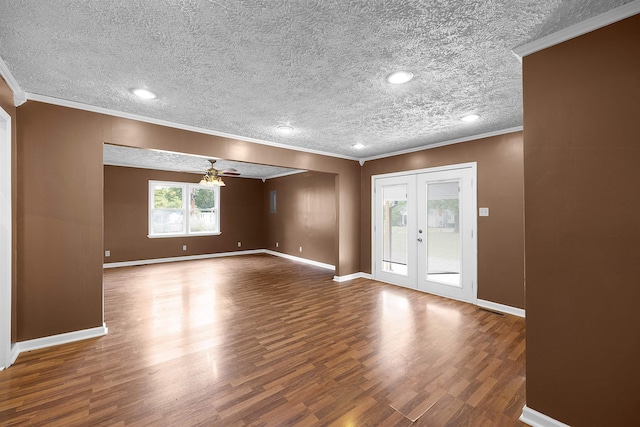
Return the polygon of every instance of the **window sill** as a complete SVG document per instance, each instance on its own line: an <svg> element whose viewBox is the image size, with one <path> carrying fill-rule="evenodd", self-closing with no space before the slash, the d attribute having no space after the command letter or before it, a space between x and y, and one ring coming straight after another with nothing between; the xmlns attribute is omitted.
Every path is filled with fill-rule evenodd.
<svg viewBox="0 0 640 427"><path fill-rule="evenodd" d="M147 235L147 237L151 239L162 238L178 238L191 237L212 236L216 236L222 234L221 232L214 232L212 233L206 233L178 234L174 234L152 235Z"/></svg>

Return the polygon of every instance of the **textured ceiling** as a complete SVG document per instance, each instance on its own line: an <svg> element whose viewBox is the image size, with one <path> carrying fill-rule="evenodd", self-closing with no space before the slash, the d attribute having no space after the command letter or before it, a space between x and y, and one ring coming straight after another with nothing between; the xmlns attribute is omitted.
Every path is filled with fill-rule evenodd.
<svg viewBox="0 0 640 427"><path fill-rule="evenodd" d="M630 2L621 0L386 0L355 1L337 0L224 0L84 1L0 0L0 56L24 91L250 138L355 158L363 158L520 126L522 122L521 65L511 49ZM384 76L398 69L410 70L416 77L411 82L398 86L387 84ZM156 100L140 101L128 89L144 85L158 94ZM289 136L279 135L274 128L282 123L295 127ZM472 124L459 121L467 113L480 114L480 119ZM353 147L354 143L365 144L359 151Z"/></svg>
<svg viewBox="0 0 640 427"><path fill-rule="evenodd" d="M103 161L105 165L110 165L182 172L198 173L203 174L210 167L209 158L179 153L135 148L104 144L104 151ZM219 159L216 159L215 168L221 171L235 169L241 177L267 179L297 173L305 171L300 170Z"/></svg>

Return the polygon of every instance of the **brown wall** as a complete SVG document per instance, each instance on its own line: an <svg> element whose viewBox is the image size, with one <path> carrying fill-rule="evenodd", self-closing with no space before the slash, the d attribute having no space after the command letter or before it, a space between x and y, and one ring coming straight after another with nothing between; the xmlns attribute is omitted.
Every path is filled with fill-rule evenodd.
<svg viewBox="0 0 640 427"><path fill-rule="evenodd" d="M336 267L336 275L346 275L360 271L360 207L359 203L360 185L360 165L355 161L274 147L237 140L185 131L121 118L102 116L104 120L104 142L120 145L160 149L248 162L310 170L338 175L336 189L337 207L337 248L335 252L336 259L332 262Z"/></svg>
<svg viewBox="0 0 640 427"><path fill-rule="evenodd" d="M526 244L527 360L527 406L558 420L575 426L638 425L637 410L640 405L640 331L638 269L640 262L640 198L638 188L640 181L640 77L640 15L633 17L526 57L523 62L524 89Z"/></svg>
<svg viewBox="0 0 640 427"><path fill-rule="evenodd" d="M263 211L263 195L264 185L262 180L224 177L225 187L221 188L221 234L214 236L198 236L167 238L148 238L148 181L153 180L197 183L202 175L112 166L104 166L104 249L111 251L111 256L103 259L107 263L195 255L265 248L266 236ZM187 245L187 251L182 251L183 245ZM242 242L242 247L238 247L236 242Z"/></svg>
<svg viewBox="0 0 640 427"><path fill-rule="evenodd" d="M346 275L359 271L359 215L360 167L358 162L202 134L52 105L30 101L17 108L18 139L17 168L17 242L17 337L20 341L94 327L102 325L103 203L103 176L102 153L103 143L190 153L235 160L320 171L337 175L336 206L338 235L335 255L336 275Z"/></svg>
<svg viewBox="0 0 640 427"><path fill-rule="evenodd" d="M523 145L521 132L517 132L382 159L366 162L362 168L361 201L362 271L371 272L371 176L375 175L469 162L477 162L478 185L477 195L478 207L490 207L490 217L478 217L478 298L514 307L524 308L524 269L523 180Z"/></svg>
<svg viewBox="0 0 640 427"><path fill-rule="evenodd" d="M0 107L11 116L11 126L12 132L11 150L12 156L11 160L12 182L12 256L12 307L11 344L15 343L17 339L17 242L17 171L16 120L16 109L14 105L13 94L11 90L0 76Z"/></svg>
<svg viewBox="0 0 640 427"><path fill-rule="evenodd" d="M268 180L265 187L264 209L268 233L266 247L271 250L333 265L336 259L336 206L335 175L316 172L309 172ZM270 191L276 191L277 197L277 213L270 213L269 196ZM299 252L299 246L303 246L303 252ZM278 241L279 247L275 246Z"/></svg>
<svg viewBox="0 0 640 427"><path fill-rule="evenodd" d="M17 167L18 206L18 225L17 268L18 278L17 301L17 337L19 341L101 326L103 322L102 309L102 227L103 199L102 138L100 117L92 113L28 102L17 109L18 138Z"/></svg>

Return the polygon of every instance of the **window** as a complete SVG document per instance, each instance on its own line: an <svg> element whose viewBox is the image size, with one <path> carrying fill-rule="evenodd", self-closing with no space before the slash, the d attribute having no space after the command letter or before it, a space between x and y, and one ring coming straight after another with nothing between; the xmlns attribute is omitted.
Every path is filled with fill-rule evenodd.
<svg viewBox="0 0 640 427"><path fill-rule="evenodd" d="M220 234L219 187L204 186L197 184L156 181L149 181L149 237L170 237L190 235L207 235Z"/></svg>

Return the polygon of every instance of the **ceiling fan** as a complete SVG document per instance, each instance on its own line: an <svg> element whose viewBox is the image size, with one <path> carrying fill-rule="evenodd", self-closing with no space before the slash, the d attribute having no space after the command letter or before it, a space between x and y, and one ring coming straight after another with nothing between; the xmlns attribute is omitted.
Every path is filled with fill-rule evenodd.
<svg viewBox="0 0 640 427"><path fill-rule="evenodd" d="M225 186L226 184L222 181L221 176L239 176L240 174L235 168L231 168L224 170L219 170L214 167L216 160L209 160L210 164L210 168L205 171L205 174L202 179L199 183L200 185L217 186Z"/></svg>

